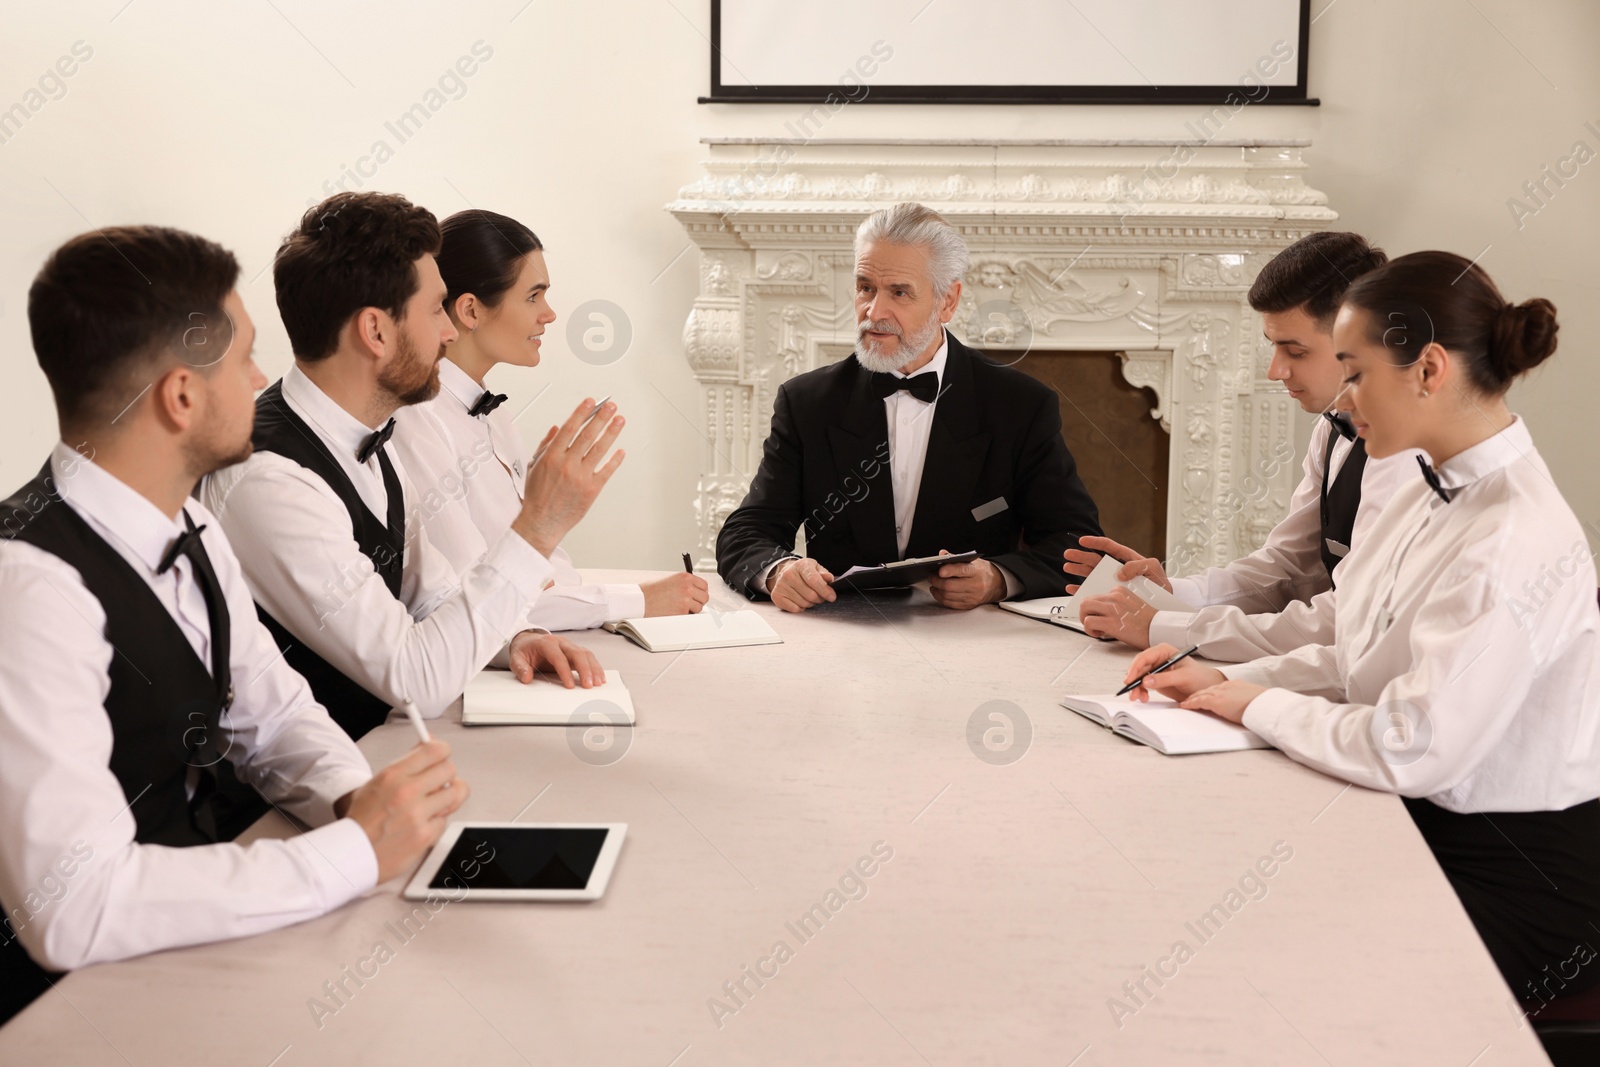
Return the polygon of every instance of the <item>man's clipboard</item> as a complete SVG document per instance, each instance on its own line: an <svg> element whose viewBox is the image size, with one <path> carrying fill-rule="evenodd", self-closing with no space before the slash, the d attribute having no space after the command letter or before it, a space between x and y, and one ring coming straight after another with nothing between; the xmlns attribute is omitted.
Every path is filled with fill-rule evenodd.
<svg viewBox="0 0 1600 1067"><path fill-rule="evenodd" d="M867 567L854 567L834 579L833 586L838 591L865 591L879 589L904 588L936 575L943 565L971 562L979 557L975 550L960 553L908 559Z"/></svg>

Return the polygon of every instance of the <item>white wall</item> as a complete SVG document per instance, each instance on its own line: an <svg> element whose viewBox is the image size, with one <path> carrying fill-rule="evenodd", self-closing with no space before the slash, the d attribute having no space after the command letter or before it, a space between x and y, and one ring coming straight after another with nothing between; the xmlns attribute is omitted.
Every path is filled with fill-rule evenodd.
<svg viewBox="0 0 1600 1067"><path fill-rule="evenodd" d="M244 265L243 296L261 328L257 357L270 378L290 363L265 267L308 200L382 138L396 151L362 187L401 192L442 216L468 206L490 207L527 221L547 243L558 312L595 298L617 303L631 319L635 338L625 358L601 368L574 359L560 321L539 369L503 373L496 383L523 401L550 385L521 421L532 436L586 395L614 394L629 419L627 463L568 545L580 564L669 568L693 540L690 501L702 450L698 396L682 355L681 326L696 289L695 252L662 205L697 174L701 135L775 135L805 107L695 104L708 87L707 0L513 0L475 5L275 0L234 5L104 0L91 4L7 6L0 41L0 109L11 106L80 39L94 53L0 149L0 354L10 387L0 392L0 481L8 491L36 470L56 432L46 384L31 356L25 289L49 249L92 224L159 222L193 229L234 248ZM1311 137L1311 183L1327 192L1344 221L1395 253L1435 246L1477 256L1513 299L1543 294L1563 313L1561 353L1511 398L1530 423L1560 485L1600 546L1600 477L1594 473L1600 318L1595 309L1600 225L1600 163L1588 165L1519 229L1505 202L1581 139L1600 152L1600 71L1593 59L1600 9L1588 0L1313 0L1311 87L1322 108L1248 106L1221 135ZM1181 137L1201 109L1182 107L925 107L847 106L821 136ZM402 144L386 128L480 40L494 52L411 140Z"/></svg>

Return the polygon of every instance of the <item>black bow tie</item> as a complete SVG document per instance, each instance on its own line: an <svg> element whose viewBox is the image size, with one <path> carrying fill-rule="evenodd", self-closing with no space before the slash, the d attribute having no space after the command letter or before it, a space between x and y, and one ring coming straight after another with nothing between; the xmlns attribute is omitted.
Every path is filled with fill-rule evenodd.
<svg viewBox="0 0 1600 1067"><path fill-rule="evenodd" d="M1432 490L1446 503L1452 502L1452 491L1443 487L1437 473L1424 457L1420 456L1416 457L1422 472L1425 481Z"/></svg>
<svg viewBox="0 0 1600 1067"><path fill-rule="evenodd" d="M875 373L872 378L877 396L881 399L886 398L901 390L908 391L917 399L926 403L934 402L939 393L938 375L932 371L906 378L902 378L888 373Z"/></svg>
<svg viewBox="0 0 1600 1067"><path fill-rule="evenodd" d="M508 399L507 394L499 394L486 390L470 408L468 413L470 417L485 416L491 413Z"/></svg>
<svg viewBox="0 0 1600 1067"><path fill-rule="evenodd" d="M365 438L357 453L357 459L359 463L365 463L388 441L394 432L395 420L391 417L385 425Z"/></svg>
<svg viewBox="0 0 1600 1067"><path fill-rule="evenodd" d="M1324 413L1324 417L1334 428L1339 435L1347 440L1354 440L1357 436L1356 430L1349 416L1339 413L1330 411Z"/></svg>

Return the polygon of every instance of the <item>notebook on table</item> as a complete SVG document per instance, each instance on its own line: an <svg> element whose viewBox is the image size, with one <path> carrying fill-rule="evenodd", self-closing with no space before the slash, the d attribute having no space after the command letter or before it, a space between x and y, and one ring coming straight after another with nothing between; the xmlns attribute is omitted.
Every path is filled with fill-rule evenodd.
<svg viewBox="0 0 1600 1067"><path fill-rule="evenodd" d="M1080 633L1086 633L1079 620L1078 611L1083 600L1106 593L1120 586L1126 588L1158 611L1193 612L1194 607L1142 575L1123 583L1116 575L1124 563L1104 554L1089 575L1083 581L1074 595L1018 601L1001 601L998 606L1013 613L1066 627ZM1113 640L1107 636L1100 640Z"/></svg>
<svg viewBox="0 0 1600 1067"><path fill-rule="evenodd" d="M463 725L571 725L575 720L587 724L588 717L577 717L578 711L591 702L604 702L589 711L598 711L613 725L631 725L637 722L633 702L618 670L606 670L606 685L587 688L575 685L572 689L538 675L533 683L523 684L509 671L489 669L480 672L468 685L463 695Z"/></svg>
<svg viewBox="0 0 1600 1067"><path fill-rule="evenodd" d="M978 558L976 550L958 553L906 559L873 566L857 566L836 577L832 584L837 588L858 591L908 587L919 581L934 577L942 566L969 562Z"/></svg>
<svg viewBox="0 0 1600 1067"><path fill-rule="evenodd" d="M1255 749L1271 747L1267 742L1246 728L1205 712L1183 709L1170 699L1153 696L1146 702L1111 695L1065 696L1061 705L1120 735L1142 743L1168 756Z"/></svg>
<svg viewBox="0 0 1600 1067"><path fill-rule="evenodd" d="M722 611L708 608L699 614L632 619L605 623L602 628L609 632L624 636L651 652L670 652L782 643L782 639L758 612L752 610Z"/></svg>

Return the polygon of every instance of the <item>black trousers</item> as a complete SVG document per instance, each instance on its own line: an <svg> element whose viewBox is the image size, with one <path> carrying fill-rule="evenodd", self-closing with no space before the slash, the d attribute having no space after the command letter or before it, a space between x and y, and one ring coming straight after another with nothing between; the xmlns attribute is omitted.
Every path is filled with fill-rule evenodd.
<svg viewBox="0 0 1600 1067"><path fill-rule="evenodd" d="M1422 799L1404 798L1404 802L1509 986L1521 999L1540 1002L1600 985L1600 800L1588 801L1560 811L1459 814Z"/></svg>

